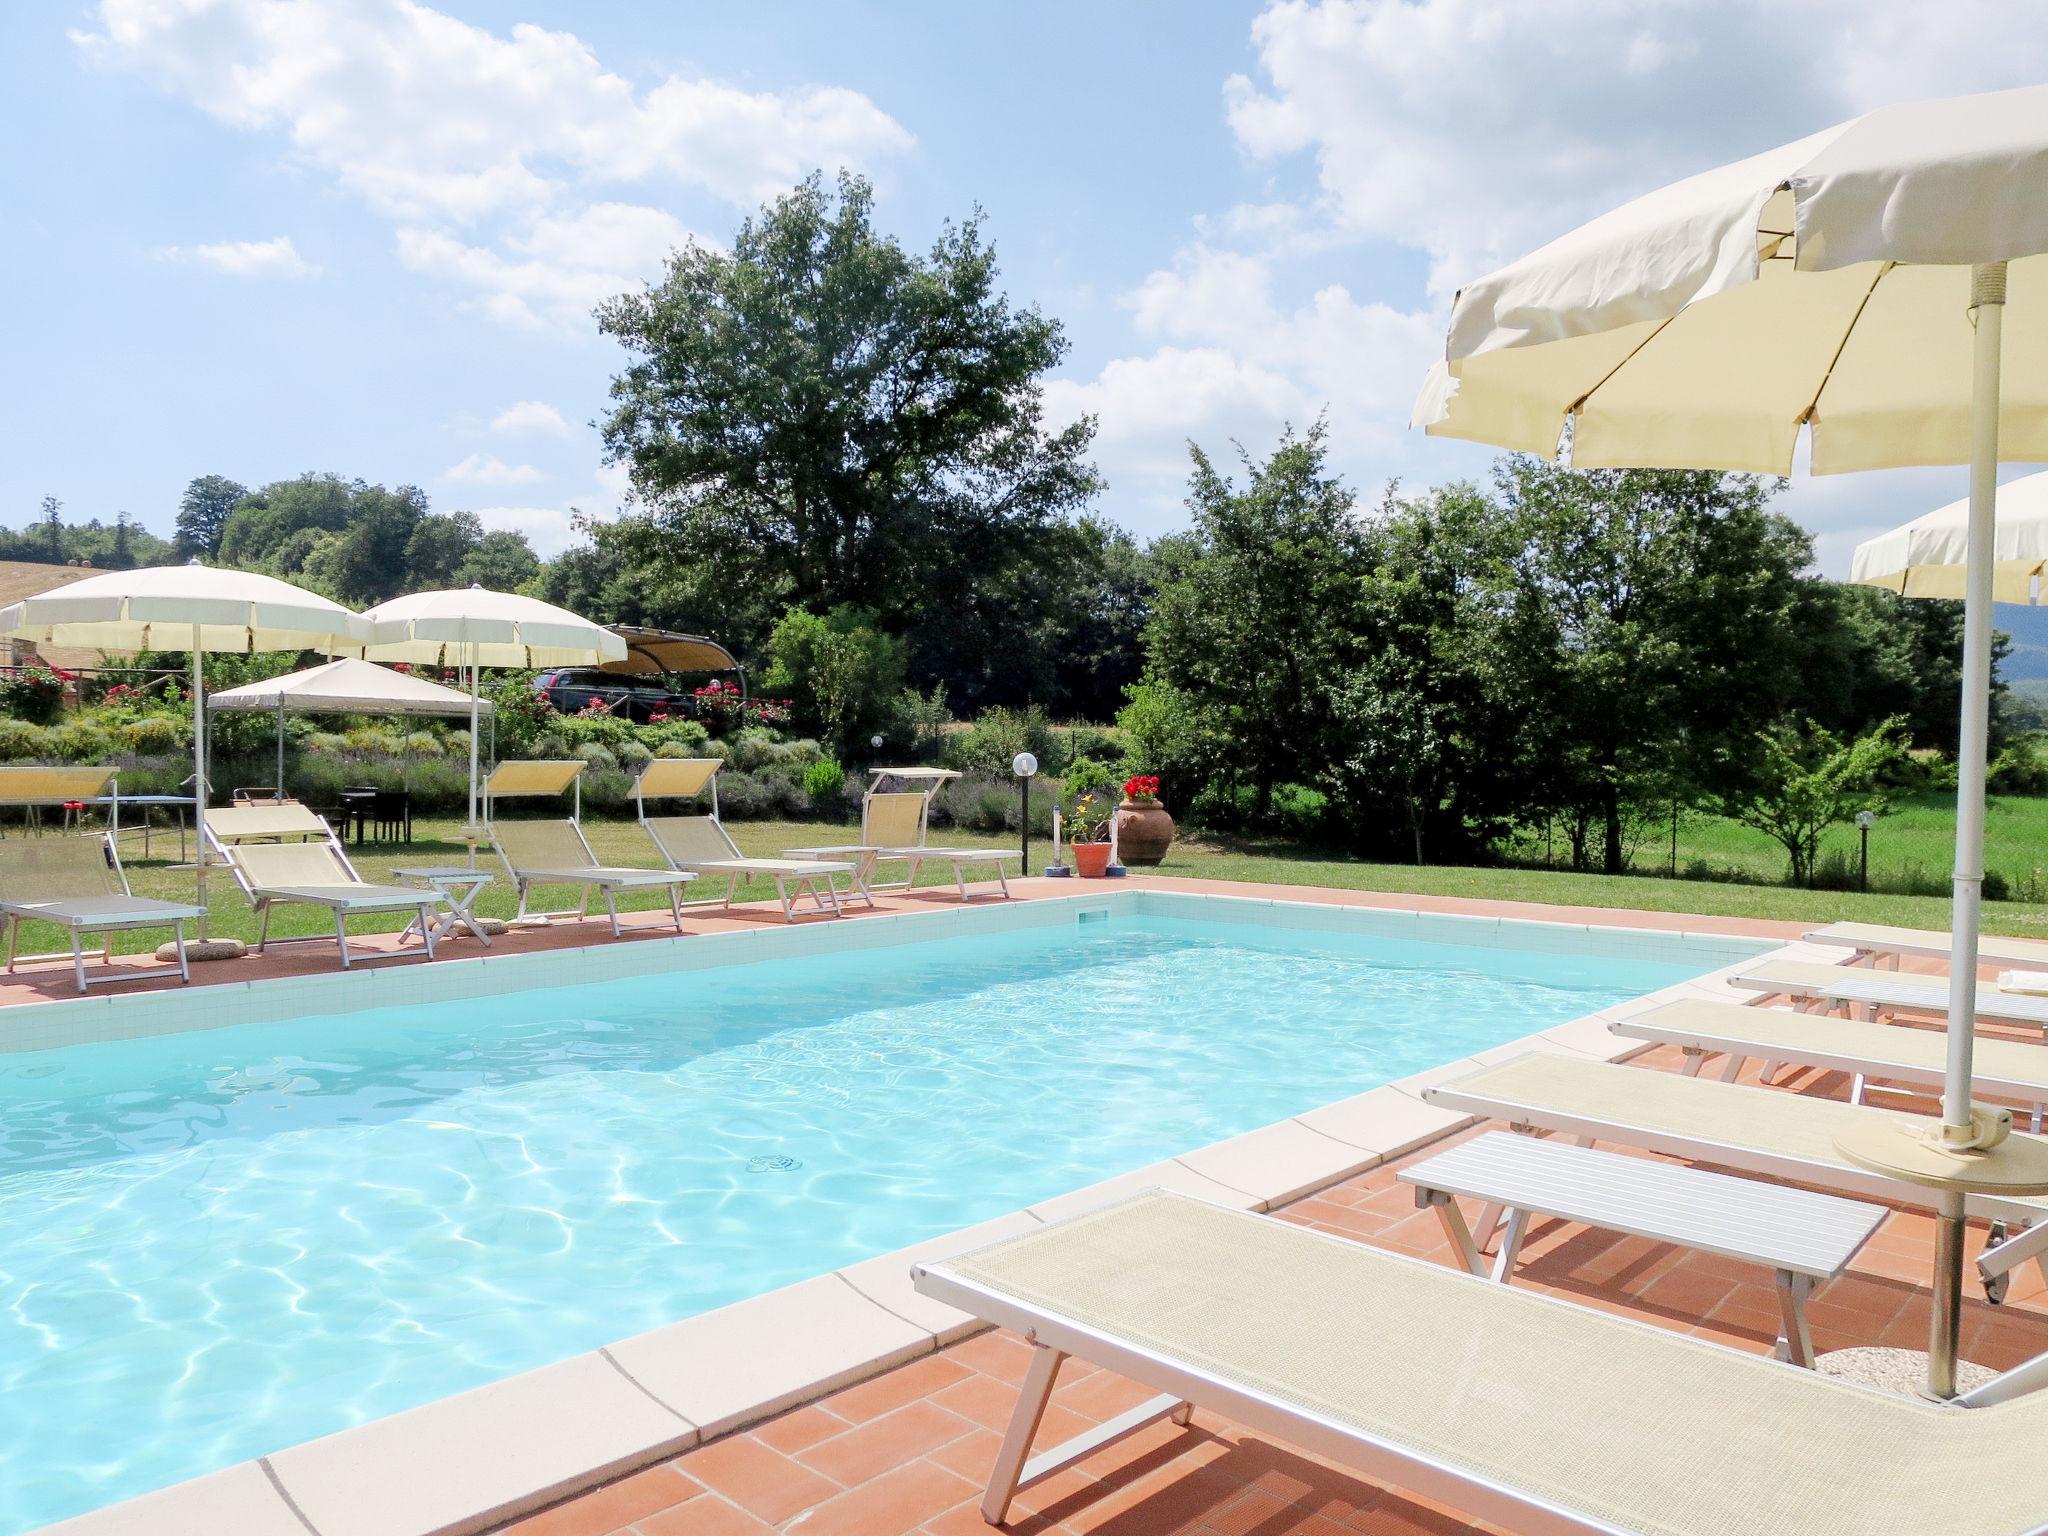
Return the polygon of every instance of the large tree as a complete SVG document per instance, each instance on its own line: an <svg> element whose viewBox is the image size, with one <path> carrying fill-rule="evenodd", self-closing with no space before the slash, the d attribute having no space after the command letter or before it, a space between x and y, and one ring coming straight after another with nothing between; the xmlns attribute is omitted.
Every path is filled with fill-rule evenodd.
<svg viewBox="0 0 2048 1536"><path fill-rule="evenodd" d="M249 493L242 484L223 475L204 475L190 481L181 498L175 522L174 551L180 559L199 557L211 559L219 553L223 535L235 506Z"/></svg>
<svg viewBox="0 0 2048 1536"><path fill-rule="evenodd" d="M841 176L834 194L815 176L744 222L729 252L693 243L673 254L661 282L600 306L599 324L628 350L602 431L610 459L627 466L641 511L617 524L602 541L652 576L669 603L742 644L756 646L785 607L863 609L908 640L926 681L961 682L951 648L926 631L975 630L1000 638L1000 620L985 612L1015 569L1057 551L1069 519L1098 485L1086 456L1095 426L1090 418L1051 432L1042 419L1042 380L1068 350L1061 326L1034 308L1014 308L997 287L998 266L977 214L945 229L927 254L917 256L875 228L872 187L859 177Z"/></svg>
<svg viewBox="0 0 2048 1536"><path fill-rule="evenodd" d="M1782 714L1801 683L1796 608L1812 541L1795 525L1767 509L1774 483L1751 476L1664 470L1577 471L1517 456L1500 464L1497 489L1519 545L1510 565L1516 629L1510 653L1546 741L1538 760L1546 766L1550 807L1598 839L1601 868L1619 873L1626 863L1625 825L1632 807L1717 790L1727 742Z"/></svg>
<svg viewBox="0 0 2048 1536"><path fill-rule="evenodd" d="M1269 458L1258 463L1240 450L1245 479L1241 487L1220 473L1200 447L1191 447L1194 465L1188 500L1195 524L1193 544L1177 551L1159 585L1147 632L1152 680L1173 690L1219 754L1212 773L1251 790L1253 817L1265 817L1276 784L1313 782L1330 765L1335 749L1335 702L1356 653L1355 598L1364 563L1360 529L1350 493L1328 469L1325 427L1319 420L1306 434L1287 433Z"/></svg>

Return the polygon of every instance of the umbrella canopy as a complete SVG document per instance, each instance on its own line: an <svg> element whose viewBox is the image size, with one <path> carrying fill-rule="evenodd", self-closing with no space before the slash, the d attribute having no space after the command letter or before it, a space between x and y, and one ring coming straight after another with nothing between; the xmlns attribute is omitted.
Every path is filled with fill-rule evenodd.
<svg viewBox="0 0 2048 1536"><path fill-rule="evenodd" d="M2005 367L1996 422L2004 458L2048 460L2048 258L2048 86L1999 93L1895 106L1638 198L1459 291L1443 362L1425 384L1415 417L1427 430L1554 458L1567 421L1574 465L1692 467L1789 474L1801 426L1809 428L1814 473L1969 462L1972 456L1970 303L1973 264L2010 262L2004 325L2014 345Z"/></svg>
<svg viewBox="0 0 2048 1536"><path fill-rule="evenodd" d="M1881 587L1908 597L1956 599L1965 595L1970 503L1965 497L1856 547L1850 576L1854 583ZM2044 598L2037 579L2048 572L2048 471L2010 481L1997 489L1993 552L1993 595L1996 601L2034 605Z"/></svg>
<svg viewBox="0 0 2048 1536"><path fill-rule="evenodd" d="M626 655L621 659L606 662L598 669L608 673L631 675L740 671L739 662L722 646L706 637L637 626L615 625L609 628L626 644Z"/></svg>
<svg viewBox="0 0 2048 1536"><path fill-rule="evenodd" d="M480 779L477 720L479 711L479 669L484 666L524 668L597 664L625 659L626 643L618 635L567 610L518 594L505 593L474 587L404 595L372 608L363 616L370 628L369 643L355 652L366 659L466 666L469 670L471 715L468 834L473 858Z"/></svg>
<svg viewBox="0 0 2048 1536"><path fill-rule="evenodd" d="M451 716L467 715L471 701L465 692L416 676L352 658L343 659L216 693L209 702L215 710L257 712L282 710L291 713L346 713ZM496 707L489 701L480 701L480 712L489 715Z"/></svg>
<svg viewBox="0 0 2048 1536"><path fill-rule="evenodd" d="M566 610L531 597L473 587L412 594L374 606L362 616L371 628L367 645L339 648L368 660L499 667L543 667L593 664L625 659L626 642L608 629Z"/></svg>
<svg viewBox="0 0 2048 1536"><path fill-rule="evenodd" d="M1940 1126L1932 1138L1902 1135L1896 1122L1876 1117L1844 1133L1840 1150L1859 1163L1940 1190L1929 1390L1951 1397L1959 1326L1964 1192L2048 1190L2040 1143L2005 1142L2006 1123L1971 1104L1998 462L2048 458L2048 86L1896 106L1641 197L1462 290L1454 304L1445 357L1425 382L1414 417L1429 432L1555 457L1567 427L1575 467L1654 466L1788 473L1803 428L1816 473L1908 465L1970 463L1963 555L1966 612L1947 1069ZM2008 322L2019 345L2007 369L2002 344Z"/></svg>

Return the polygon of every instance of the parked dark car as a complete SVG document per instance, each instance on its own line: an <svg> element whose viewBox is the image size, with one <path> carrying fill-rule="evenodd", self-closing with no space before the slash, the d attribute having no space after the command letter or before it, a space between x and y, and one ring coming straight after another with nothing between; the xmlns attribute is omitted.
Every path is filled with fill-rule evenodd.
<svg viewBox="0 0 2048 1536"><path fill-rule="evenodd" d="M621 718L643 724L659 712L678 719L693 717L696 712L693 694L664 687L657 678L641 679L589 669L564 668L540 672L533 681L535 689L546 696L556 711L567 714L580 713L597 700Z"/></svg>

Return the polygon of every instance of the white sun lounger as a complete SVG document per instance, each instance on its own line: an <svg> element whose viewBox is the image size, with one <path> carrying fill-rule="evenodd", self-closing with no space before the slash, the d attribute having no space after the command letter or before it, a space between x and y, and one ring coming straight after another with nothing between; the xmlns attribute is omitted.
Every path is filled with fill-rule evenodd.
<svg viewBox="0 0 2048 1536"><path fill-rule="evenodd" d="M757 876L773 882L786 923L796 920L796 902L808 897L813 914L841 916L840 895L835 882L843 875L854 888L855 866L852 862L817 859L761 859L744 857L725 829L718 812L717 775L724 763L718 759L658 759L648 764L634 784L635 803L640 826L668 867L702 877L726 879L723 902L706 900L684 905L730 907L742 880ZM648 816L646 800L668 798L692 799L708 790L710 801L709 815Z"/></svg>
<svg viewBox="0 0 2048 1536"><path fill-rule="evenodd" d="M513 922L544 923L559 920L580 921L587 917L591 891L596 890L603 901L614 938L623 935L615 900L621 891L658 890L666 892L676 932L682 932L681 888L696 877L687 871L600 865L580 825L580 776L586 765L580 760L501 761L484 784L486 834L518 891L518 908ZM509 796L555 796L574 789L573 815L567 820L498 821L495 802ZM580 887L582 900L575 909L533 912L527 909L533 887L554 885Z"/></svg>
<svg viewBox="0 0 2048 1536"><path fill-rule="evenodd" d="M1833 924L1803 934L1805 942L1847 949L1852 953L1852 963L1895 967L1900 958L1934 959L1946 962L1952 957L1952 935L1948 932L1846 922ZM1979 937L1979 963L2007 965L2015 968L2048 970L2048 942L1986 935Z"/></svg>
<svg viewBox="0 0 2048 1536"><path fill-rule="evenodd" d="M1034 1346L1016 1407L995 1459L981 1511L991 1525L1004 1519L1015 1491L1164 1416L1184 1424L1195 1406L1525 1536L1589 1533L1610 1536L2035 1536L2048 1528L2048 1401L2038 1360L1963 1398L1967 1412L1870 1390L1699 1339L1265 1217L1155 1191L912 1271L919 1292L1021 1335ZM1034 1459L1028 1453L1061 1364L1070 1354L1158 1391L1161 1396Z"/></svg>
<svg viewBox="0 0 2048 1536"><path fill-rule="evenodd" d="M219 854L260 917L257 954L266 950L272 910L277 905L306 905L324 908L332 914L334 938L344 970L356 959L394 959L396 952L351 950L345 925L350 916L398 912L412 912L427 934L423 959L433 957L432 917L441 900L436 893L418 888L374 884L361 879L329 823L301 803L289 801L274 805L209 809L204 819L205 839ZM276 942L321 942L322 936Z"/></svg>
<svg viewBox="0 0 2048 1536"><path fill-rule="evenodd" d="M7 973L13 973L19 964L64 959L65 953L19 955L20 924L32 921L50 922L68 930L73 976L81 994L91 985L153 980L156 973L145 971L88 977L86 958L112 963L112 932L146 928L170 928L180 980L190 982L184 924L205 915L199 906L136 897L130 893L113 838L101 833L0 840L0 913L7 925ZM103 935L99 949L86 951L83 939L89 932Z"/></svg>
<svg viewBox="0 0 2048 1536"><path fill-rule="evenodd" d="M1788 1062L1852 1074L1850 1102L1864 1103L1869 1079L1905 1084L1921 1089L1939 1089L1946 1077L1946 1031L1689 998L1608 1025L1617 1036L1680 1046L1685 1054L1684 1073L1695 1076L1710 1056L1725 1057L1724 1080L1733 1082L1745 1061L1753 1057L1770 1064ZM2048 1103L2048 1048L2029 1042L1983 1036L1975 1044L1974 1079L1978 1091L2032 1106L2035 1132L2041 1130L2042 1106Z"/></svg>
<svg viewBox="0 0 2048 1536"><path fill-rule="evenodd" d="M961 901L971 900L965 876L968 869L985 869L993 873L1003 898L1009 897L1005 865L1022 857L1018 852L1001 849L935 846L928 843L930 804L943 784L960 776L956 771L933 768L882 768L874 771L874 780L863 799L862 834L860 843L785 850L793 858L847 859L855 862L858 882L871 903L874 890L909 890L915 887L919 868L927 862L951 867ZM904 879L879 885L872 876L876 863L899 861L907 865ZM892 779L922 785L920 789L883 792L879 786Z"/></svg>
<svg viewBox="0 0 2048 1536"><path fill-rule="evenodd" d="M1785 996L1802 1007L1858 1008L1870 1013L1907 1011L1934 1016L1945 1015L1948 1005L1948 979L1944 976L1874 970L1868 967L1767 959L1728 978L1734 986L1766 996ZM2048 1033L2048 996L2003 991L1993 984L1979 982L1976 993L1977 1020L2035 1027Z"/></svg>

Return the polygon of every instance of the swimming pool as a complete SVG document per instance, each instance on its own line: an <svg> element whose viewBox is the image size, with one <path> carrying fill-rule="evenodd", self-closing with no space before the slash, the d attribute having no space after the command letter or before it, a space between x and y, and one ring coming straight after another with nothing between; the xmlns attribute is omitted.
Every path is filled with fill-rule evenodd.
<svg viewBox="0 0 2048 1536"><path fill-rule="evenodd" d="M1545 1028L1727 962L1726 951L1591 942L1526 949L1484 924L1482 945L1365 931L1339 917L1209 899L1078 922L974 914L971 935L500 994L464 1003L383 1007L0 1056L0 1532L32 1526L522 1370L993 1216Z"/></svg>

